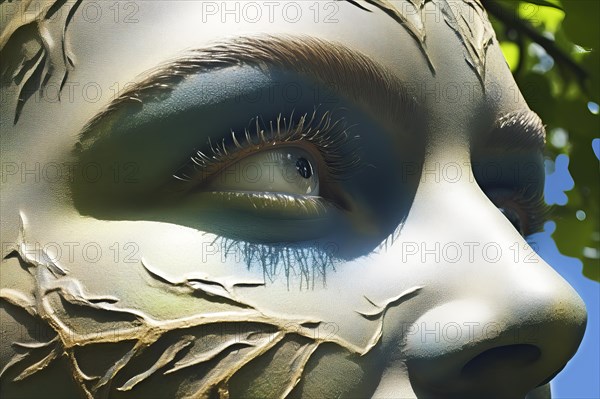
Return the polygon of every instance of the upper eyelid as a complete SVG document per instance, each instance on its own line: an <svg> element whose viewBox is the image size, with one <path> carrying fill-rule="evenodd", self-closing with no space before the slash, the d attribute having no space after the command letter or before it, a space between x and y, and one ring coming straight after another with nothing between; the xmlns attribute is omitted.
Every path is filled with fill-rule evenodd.
<svg viewBox="0 0 600 399"><path fill-rule="evenodd" d="M509 113L497 119L492 130L487 136L483 144L486 149L502 149L543 151L545 147L546 132L543 124L539 116L532 111L527 109Z"/></svg>
<svg viewBox="0 0 600 399"><path fill-rule="evenodd" d="M183 57L151 71L148 76L122 94L88 122L80 134L76 148L83 150L89 148L97 138L100 130L96 128L125 106L138 106L154 99L159 94L169 93L188 76L221 69L231 66L247 65L263 68L267 65L308 77L322 85L337 91L341 95L363 107L371 114L395 127L408 125L419 119L414 117L409 118L403 117L415 114L420 108L403 83L383 67L356 51L349 49L342 45L310 37L272 36L262 36L249 38L239 38L194 51ZM395 134L410 132L410 128L394 129Z"/></svg>
<svg viewBox="0 0 600 399"><path fill-rule="evenodd" d="M209 144L210 154L203 151L197 151L186 164L182 165L173 176L178 180L184 181L203 180L212 177L211 167L222 169L227 167L227 163L238 162L241 158L237 157L237 152L242 150L259 151L265 148L273 149L273 143L281 146L292 144L298 145L304 143L314 145L327 165L329 174L340 179L353 173L360 164L360 158L351 142L359 138L348 133L349 127L343 119L336 119L329 110L321 113L316 110L310 115L306 113L295 117L293 113L286 119L280 113L275 121L271 121L267 124L259 122L259 117L254 118L255 122L248 125L255 126L254 132L246 129L239 139L235 132L231 131L231 141L226 145L224 139L220 145ZM190 175L196 172L204 174L204 179L195 179ZM265 132L264 127L271 130Z"/></svg>

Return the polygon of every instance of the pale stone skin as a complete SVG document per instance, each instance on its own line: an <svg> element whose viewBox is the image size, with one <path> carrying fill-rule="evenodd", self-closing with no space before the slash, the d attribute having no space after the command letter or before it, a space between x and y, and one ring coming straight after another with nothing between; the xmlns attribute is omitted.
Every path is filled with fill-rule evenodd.
<svg viewBox="0 0 600 399"><path fill-rule="evenodd" d="M257 23L242 13L239 22L221 12L221 3L197 1L142 1L116 4L119 14L108 4L84 2L70 25L67 36L74 62L60 101L29 99L16 124L12 125L17 98L14 86L3 86L2 117L2 295L1 368L23 350L10 343L45 342L60 332L55 356L67 355L21 381L13 381L26 367L43 358L50 350L6 369L0 387L3 397L21 396L58 397L73 393L97 397L207 396L260 397L299 396L308 398L369 397L523 397L563 367L577 349L585 328L586 308L574 290L536 254L525 248L525 241L465 169L457 179L439 176L445 164L467 165L477 156L474 143L489 133L498 117L527 109L495 40L485 52L485 75L479 76L465 61L464 45L440 12L441 1L426 2L423 14L426 49L434 75L417 40L398 22L374 5L361 2L371 13L347 2L323 3L299 2L300 20L281 14L285 1L273 10L273 21ZM202 48L228 37L303 35L334 42L365 55L417 90L413 92L424 119L416 122L411 132L395 131L392 125L381 130L391 138L389 150L395 162L385 166L389 171L403 163L403 147L417 148L411 160L425 171L437 171L438 176L424 174L418 180L407 215L390 214L388 220L405 219L401 229L388 241L386 228L369 223L370 213L351 215L388 245L364 250L362 255L335 261L335 270L328 270L325 283L297 289L306 279L297 275L264 280L261 266L246 268L246 260L206 253L215 236L194 228L151 218L110 219L81 215L72 199L69 178L49 178L49 164L79 161L73 150L83 126L114 99L114 91L161 63L189 49ZM463 257L456 263L417 252L408 258L406 242L436 249L436 243L479 243L471 258ZM162 374L191 353L187 351L195 341L196 352L208 352L223 344L239 345L238 352L224 351L223 358L177 372ZM99 342L128 340L150 348L128 370L108 371L131 347ZM472 372L462 368L478 354L504 346L504 354L491 352ZM57 243L62 255L55 265L43 261L34 244L52 253ZM150 378L140 382L134 378L155 363L163 351L167 356ZM63 305L54 294L43 292L61 286L63 297L79 298L79 305ZM478 248L493 242L502 249L502 256L492 260ZM216 324L238 324L236 332L201 327L209 319ZM191 273L202 273L203 280L221 281L223 285L187 283ZM28 304L37 306L35 323L18 314ZM98 259L81 249L92 244L103 251ZM111 379L112 385L85 380L84 374ZM526 153L527 162L541 163L540 153ZM450 2L456 11L468 15L466 4ZM219 336L219 344L196 340ZM60 84L61 76L54 74L49 83ZM118 309L132 315L124 319L114 312ZM98 86L103 94L95 101L93 92ZM168 345L152 344L163 335ZM372 138L357 126L363 141ZM265 15L271 6L258 2ZM459 96L448 94L457 87L462 88ZM535 394L547 395L547 386ZM395 2L400 10L409 3ZM96 5L103 15L95 18ZM83 372L76 372L75 358Z"/></svg>

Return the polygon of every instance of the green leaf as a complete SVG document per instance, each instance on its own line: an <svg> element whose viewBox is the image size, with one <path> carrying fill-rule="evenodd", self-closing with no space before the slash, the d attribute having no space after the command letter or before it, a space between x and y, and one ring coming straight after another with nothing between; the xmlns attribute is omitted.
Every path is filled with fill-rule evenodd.
<svg viewBox="0 0 600 399"><path fill-rule="evenodd" d="M600 1L596 0L564 0L563 5L566 15L563 26L570 39L575 43L586 48L591 49L599 50L600 38L600 24L597 22L600 15Z"/></svg>
<svg viewBox="0 0 600 399"><path fill-rule="evenodd" d="M520 56L519 54L520 50L518 45L512 42L506 41L502 41L500 44L501 49L506 60L512 72L516 70L519 62Z"/></svg>
<svg viewBox="0 0 600 399"><path fill-rule="evenodd" d="M563 10L560 1L554 0L555 1L547 0L525 0L525 2L541 6L553 8L560 10Z"/></svg>

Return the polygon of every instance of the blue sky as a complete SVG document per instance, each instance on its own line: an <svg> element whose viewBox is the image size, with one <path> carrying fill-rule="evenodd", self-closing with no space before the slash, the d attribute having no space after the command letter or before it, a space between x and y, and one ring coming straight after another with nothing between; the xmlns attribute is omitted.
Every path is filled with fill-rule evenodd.
<svg viewBox="0 0 600 399"><path fill-rule="evenodd" d="M585 335L578 352L565 368L554 380L552 384L553 398L567 399L600 398L600 331L600 284L590 280L582 275L582 263L578 259L564 256L558 250L551 236L556 226L554 222L547 222L544 232L531 236L530 241L534 241L539 247L538 253L574 287L585 302L588 313L588 323ZM567 199L563 192L573 188L573 181L568 171L568 157L561 155L555 160L555 172L547 175L545 196L548 203L553 204L565 204ZM595 138L593 145L597 158L599 156L600 140Z"/></svg>

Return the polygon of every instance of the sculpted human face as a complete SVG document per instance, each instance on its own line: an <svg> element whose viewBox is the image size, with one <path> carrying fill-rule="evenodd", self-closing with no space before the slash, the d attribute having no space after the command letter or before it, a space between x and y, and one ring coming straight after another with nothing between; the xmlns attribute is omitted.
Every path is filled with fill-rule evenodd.
<svg viewBox="0 0 600 399"><path fill-rule="evenodd" d="M17 32L4 48L33 60L8 67L10 84L3 84L2 121L2 326L2 394L104 397L461 397L523 397L532 391L549 397L548 383L576 351L585 327L585 306L572 288L528 246L524 238L540 227L544 174L542 165L543 125L521 97L479 3L433 0L416 11L410 2L301 2L183 2L77 3L78 7L54 12L52 20Z"/></svg>

